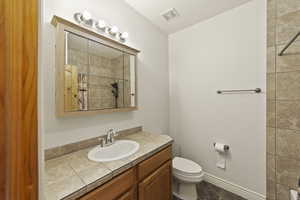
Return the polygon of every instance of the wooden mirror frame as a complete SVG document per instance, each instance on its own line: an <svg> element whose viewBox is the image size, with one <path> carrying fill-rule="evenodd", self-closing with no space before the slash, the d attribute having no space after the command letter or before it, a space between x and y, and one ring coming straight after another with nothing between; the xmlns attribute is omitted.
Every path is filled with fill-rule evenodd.
<svg viewBox="0 0 300 200"><path fill-rule="evenodd" d="M137 55L140 51L124 44L104 36L91 29L79 25L57 16L53 16L52 23L56 28L56 56L55 78L56 76L55 85L55 92L56 110L56 114L58 117L71 116L83 115L90 114L96 114L118 112L126 112L136 110L138 109L137 88ZM65 32L69 32L88 39L99 43L106 46L123 52L127 54L135 56L135 106L133 107L101 109L97 110L71 111L65 111L64 98L64 87L62 87L65 83L64 69L65 63Z"/></svg>

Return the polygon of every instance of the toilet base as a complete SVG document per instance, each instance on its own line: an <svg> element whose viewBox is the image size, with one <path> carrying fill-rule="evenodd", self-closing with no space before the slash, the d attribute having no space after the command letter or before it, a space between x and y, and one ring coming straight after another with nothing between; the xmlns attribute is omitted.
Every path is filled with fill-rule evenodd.
<svg viewBox="0 0 300 200"><path fill-rule="evenodd" d="M194 183L179 182L178 180L174 180L173 191L173 195L178 198L180 199L189 200L197 200L197 195L196 184Z"/></svg>

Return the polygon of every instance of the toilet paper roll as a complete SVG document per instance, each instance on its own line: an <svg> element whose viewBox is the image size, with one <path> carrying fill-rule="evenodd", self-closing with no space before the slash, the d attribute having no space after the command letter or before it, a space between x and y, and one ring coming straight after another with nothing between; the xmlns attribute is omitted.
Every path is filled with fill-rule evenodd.
<svg viewBox="0 0 300 200"><path fill-rule="evenodd" d="M224 147L227 145L220 143L215 143L214 147L216 151L222 153L226 152L226 148Z"/></svg>

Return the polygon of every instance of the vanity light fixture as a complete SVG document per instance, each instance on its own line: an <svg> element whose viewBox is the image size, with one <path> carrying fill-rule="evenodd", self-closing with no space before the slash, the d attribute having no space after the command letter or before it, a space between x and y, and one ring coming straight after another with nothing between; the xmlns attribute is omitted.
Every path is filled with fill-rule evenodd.
<svg viewBox="0 0 300 200"><path fill-rule="evenodd" d="M116 26L112 26L109 30L109 32L110 34L115 36L118 32L119 30L120 29Z"/></svg>
<svg viewBox="0 0 300 200"><path fill-rule="evenodd" d="M75 13L74 17L77 22L80 23L85 23L87 25L93 25L93 21L92 16L88 11L84 11L81 13Z"/></svg>
<svg viewBox="0 0 300 200"><path fill-rule="evenodd" d="M105 21L103 20L98 20L97 24L96 22L96 27L101 30L104 31L105 31L105 30L107 27L107 25Z"/></svg>
<svg viewBox="0 0 300 200"><path fill-rule="evenodd" d="M120 39L125 40L129 37L129 33L128 32L127 32L120 33L120 37L119 35Z"/></svg>
<svg viewBox="0 0 300 200"><path fill-rule="evenodd" d="M90 13L86 11L85 10L82 14L82 17L83 21L88 21L92 19L92 17Z"/></svg>
<svg viewBox="0 0 300 200"><path fill-rule="evenodd" d="M77 23L86 25L90 28L99 31L105 32L115 37L121 41L124 43L129 36L128 32L119 32L119 28L117 26L113 25L114 26L110 26L103 20L97 20L93 19L91 14L87 11L82 11L84 12L79 12L74 14L74 17Z"/></svg>

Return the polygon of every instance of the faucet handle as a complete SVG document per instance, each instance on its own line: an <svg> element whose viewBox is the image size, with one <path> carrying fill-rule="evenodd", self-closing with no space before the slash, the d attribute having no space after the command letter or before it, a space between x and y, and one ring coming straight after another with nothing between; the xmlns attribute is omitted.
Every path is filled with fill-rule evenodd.
<svg viewBox="0 0 300 200"><path fill-rule="evenodd" d="M117 136L117 133L115 129L113 128L109 128L111 129L108 129L107 133L109 133L113 135L113 136Z"/></svg>
<svg viewBox="0 0 300 200"><path fill-rule="evenodd" d="M113 134L115 138L116 137L120 135L121 134L117 131L115 129Z"/></svg>
<svg viewBox="0 0 300 200"><path fill-rule="evenodd" d="M105 139L101 137L98 138L98 139L100 147L104 147L105 143Z"/></svg>

